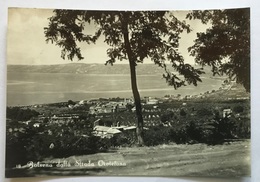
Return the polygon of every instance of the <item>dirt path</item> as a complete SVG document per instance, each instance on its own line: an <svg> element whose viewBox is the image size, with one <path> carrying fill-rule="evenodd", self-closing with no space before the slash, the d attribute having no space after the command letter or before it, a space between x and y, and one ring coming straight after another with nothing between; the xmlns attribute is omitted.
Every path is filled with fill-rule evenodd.
<svg viewBox="0 0 260 182"><path fill-rule="evenodd" d="M28 169L28 175L34 175L38 176L47 175L99 175L113 176L117 175L128 176L141 176L145 175L150 176L195 176L228 177L250 176L250 141L238 141L233 143L213 146L208 146L203 144L187 145L178 145L174 144L170 145L164 145L153 147L145 147L123 148L105 153L101 153L90 155L76 156L72 156L68 158L51 160L65 165L61 167L43 168L38 168ZM65 163L71 165L66 167Z"/></svg>

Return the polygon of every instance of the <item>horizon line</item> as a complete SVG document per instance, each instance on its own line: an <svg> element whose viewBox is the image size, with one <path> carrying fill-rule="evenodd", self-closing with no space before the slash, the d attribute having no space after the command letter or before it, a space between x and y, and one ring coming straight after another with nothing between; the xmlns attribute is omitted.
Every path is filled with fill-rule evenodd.
<svg viewBox="0 0 260 182"><path fill-rule="evenodd" d="M113 65L109 64L106 65L106 63L94 63L78 62L70 62L70 63L50 64L8 64L8 63L5 65L10 66L45 66L60 65L76 64L84 64L89 65L91 64L94 65L92 64L109 66L120 65L127 65L130 63L114 63ZM137 65L145 65L143 64L152 65L157 65L154 63L137 63ZM193 64L188 63L188 64L196 66L197 66L199 65L195 63ZM171 65L171 63L164 63L167 65ZM204 66L200 65L203 67L205 67L205 64Z"/></svg>

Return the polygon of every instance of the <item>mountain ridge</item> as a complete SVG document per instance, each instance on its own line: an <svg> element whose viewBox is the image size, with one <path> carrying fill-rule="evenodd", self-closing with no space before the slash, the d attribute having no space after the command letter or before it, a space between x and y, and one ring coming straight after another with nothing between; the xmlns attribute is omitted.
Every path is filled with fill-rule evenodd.
<svg viewBox="0 0 260 182"><path fill-rule="evenodd" d="M43 65L7 65L7 72L18 72L39 73L65 73L84 74L130 74L129 65L127 64L116 64L112 65L114 66L95 63L90 64L84 63L69 63L65 64ZM138 75L143 74L163 74L164 70L156 65L154 64L138 64L137 67L137 73ZM208 73L210 70L209 66L208 68L204 68L204 71ZM172 69L170 65L169 64L169 69ZM195 66L196 68L199 66Z"/></svg>

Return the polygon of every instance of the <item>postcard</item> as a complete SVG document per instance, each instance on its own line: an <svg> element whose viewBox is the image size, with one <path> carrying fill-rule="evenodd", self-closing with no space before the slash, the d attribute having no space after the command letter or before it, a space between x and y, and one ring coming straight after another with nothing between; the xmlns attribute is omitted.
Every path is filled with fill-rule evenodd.
<svg viewBox="0 0 260 182"><path fill-rule="evenodd" d="M177 11L173 10L157 11L113 11L49 9L9 8L8 13L6 133L6 172L6 178L23 177L56 176L145 176L168 177L242 177L251 175L251 165L250 72L250 8Z"/></svg>

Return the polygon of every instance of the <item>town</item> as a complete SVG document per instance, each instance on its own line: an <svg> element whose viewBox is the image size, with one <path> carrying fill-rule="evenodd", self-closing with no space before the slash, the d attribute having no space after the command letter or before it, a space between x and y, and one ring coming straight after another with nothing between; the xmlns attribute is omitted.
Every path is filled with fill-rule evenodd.
<svg viewBox="0 0 260 182"><path fill-rule="evenodd" d="M110 138L123 132L135 131L136 127L135 108L133 98L121 98L102 98L86 100L76 101L69 100L68 102L55 103L51 104L42 104L27 106L21 106L20 109L25 110L31 110L37 112L36 117L26 118L29 120L18 121L25 125L30 125L36 128L40 128L49 125L56 125L60 127L66 125L77 126L80 122L86 127L92 127L94 135L104 138ZM176 95L166 95L162 98L144 97L142 99L142 108L144 124L144 129L148 130L151 127L159 126L172 127L177 123L192 118L195 120L201 119L201 117L206 117L213 118L216 113L222 116L223 118L232 116L238 120L245 119L249 120L250 116L249 107L249 96L239 92L239 89L234 86L225 84L217 91L213 90L213 91L198 95L187 95L183 97L180 94ZM236 95L223 96L222 100L217 96L226 92L226 94L230 93L232 94L235 90ZM13 113L11 117L17 116L18 115ZM12 119L7 116L8 120Z"/></svg>
<svg viewBox="0 0 260 182"><path fill-rule="evenodd" d="M7 162L6 166L11 169L16 166L20 166L18 169L26 168L28 161L41 161L54 158L62 158L77 155L86 155L104 152L112 149L126 147L136 147L136 120L135 107L133 98L118 98L100 98L77 101L69 100L65 102L24 106L7 107L6 140L6 156ZM234 83L232 87L224 85L218 90L208 91L202 94L185 96L178 95L166 95L162 98L148 97L141 98L143 120L144 124L144 140L146 146L155 146L163 144L189 144L204 143L210 145L220 144L227 141L250 139L250 102L249 95L239 86ZM20 151L18 155L16 151Z"/></svg>

